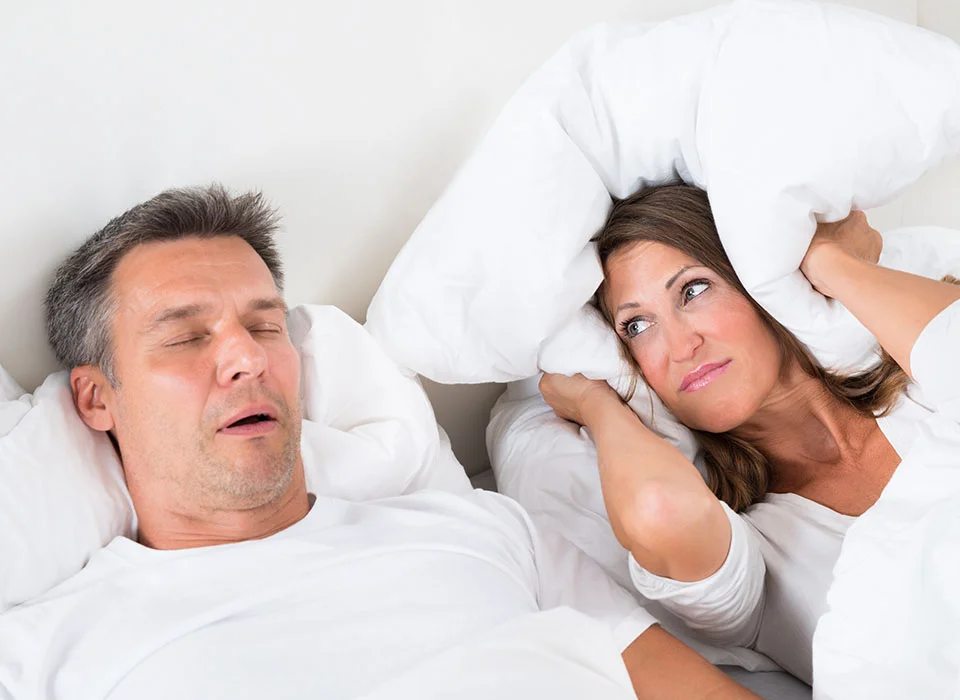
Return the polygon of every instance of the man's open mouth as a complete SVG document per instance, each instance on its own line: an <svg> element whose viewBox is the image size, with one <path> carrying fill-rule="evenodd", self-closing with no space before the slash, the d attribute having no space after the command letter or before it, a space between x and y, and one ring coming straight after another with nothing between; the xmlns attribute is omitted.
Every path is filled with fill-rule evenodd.
<svg viewBox="0 0 960 700"><path fill-rule="evenodd" d="M254 435L266 433L273 429L277 425L276 411L270 406L265 404L258 406L251 406L227 418L225 422L219 430L220 433L239 435Z"/></svg>
<svg viewBox="0 0 960 700"><path fill-rule="evenodd" d="M275 420L268 415L263 413L258 413L238 420L225 427L232 428L245 425L250 425L267 421Z"/></svg>

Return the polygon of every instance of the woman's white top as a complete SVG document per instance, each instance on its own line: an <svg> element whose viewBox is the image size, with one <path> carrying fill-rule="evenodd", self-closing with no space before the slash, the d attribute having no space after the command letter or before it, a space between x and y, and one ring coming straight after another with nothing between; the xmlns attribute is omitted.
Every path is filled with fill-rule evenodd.
<svg viewBox="0 0 960 700"><path fill-rule="evenodd" d="M771 494L739 516L724 505L733 531L728 557L718 571L703 581L686 583L658 577L643 569L630 557L630 575L638 591L679 616L702 641L723 646L748 646L764 654L807 683L812 683L812 641L817 622L827 609L827 595L846 532L856 520L806 498L789 494ZM944 394L943 382L960 385L960 372L953 357L957 352L948 339L951 323L960 324L960 301L947 308L923 331L911 354L911 368L920 385L913 385L890 415L877 419L878 425L903 462L907 460L925 419L934 414L919 389L934 378L941 385L929 393Z"/></svg>

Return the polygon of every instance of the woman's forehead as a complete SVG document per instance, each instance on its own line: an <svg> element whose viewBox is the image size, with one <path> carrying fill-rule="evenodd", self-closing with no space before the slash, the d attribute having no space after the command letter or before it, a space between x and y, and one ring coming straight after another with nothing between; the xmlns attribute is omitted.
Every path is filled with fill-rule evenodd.
<svg viewBox="0 0 960 700"><path fill-rule="evenodd" d="M701 266L700 262L684 252L662 243L650 241L639 241L628 245L617 251L607 259L605 272L608 288L612 291L616 288L626 287L631 288L648 288L652 291L658 288L663 292L666 284L678 271L686 267Z"/></svg>

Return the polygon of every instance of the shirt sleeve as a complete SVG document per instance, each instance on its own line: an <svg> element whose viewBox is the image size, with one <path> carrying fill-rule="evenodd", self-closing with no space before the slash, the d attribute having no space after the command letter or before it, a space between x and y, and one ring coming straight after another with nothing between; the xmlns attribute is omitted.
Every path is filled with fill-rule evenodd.
<svg viewBox="0 0 960 700"><path fill-rule="evenodd" d="M681 619L696 636L709 643L724 646L751 646L758 635L764 600L764 585L766 570L758 539L746 522L725 504L721 503L731 525L731 542L728 554L720 568L708 578L694 582L682 582L652 574L644 569L630 556L630 571L632 580L637 590L647 598L658 602Z"/></svg>
<svg viewBox="0 0 960 700"><path fill-rule="evenodd" d="M960 422L960 363L956 362L960 345L960 299L943 310L929 322L917 339L911 352L910 363L914 379L921 389L924 398L935 409Z"/></svg>

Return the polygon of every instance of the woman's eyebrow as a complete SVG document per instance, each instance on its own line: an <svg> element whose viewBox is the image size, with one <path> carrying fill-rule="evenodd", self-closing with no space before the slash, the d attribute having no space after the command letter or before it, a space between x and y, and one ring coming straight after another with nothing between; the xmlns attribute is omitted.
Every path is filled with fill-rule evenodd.
<svg viewBox="0 0 960 700"><path fill-rule="evenodd" d="M666 282L665 287L666 290L670 290L670 289L677 279L686 271L692 268L696 267L700 267L701 265L694 264L692 265L688 265L683 267L678 271Z"/></svg>

